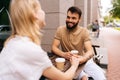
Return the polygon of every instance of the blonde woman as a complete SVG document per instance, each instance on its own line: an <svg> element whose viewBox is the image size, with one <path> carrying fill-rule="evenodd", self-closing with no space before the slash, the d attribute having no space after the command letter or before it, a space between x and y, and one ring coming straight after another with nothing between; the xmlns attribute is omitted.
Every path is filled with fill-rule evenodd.
<svg viewBox="0 0 120 80"><path fill-rule="evenodd" d="M44 51L43 50L40 45L41 39L42 34L40 32L41 28L45 25L45 14L43 10L41 8L40 4L38 0L11 0L10 7L10 13L11 21L12 33L5 43L4 47L0 55L0 80L39 80L39 78L43 75L48 78L52 80L71 80L74 76L74 74L78 66L79 62L79 61L76 57L72 57L71 60L71 66L66 72L62 72L54 67L48 57L46 52Z"/></svg>

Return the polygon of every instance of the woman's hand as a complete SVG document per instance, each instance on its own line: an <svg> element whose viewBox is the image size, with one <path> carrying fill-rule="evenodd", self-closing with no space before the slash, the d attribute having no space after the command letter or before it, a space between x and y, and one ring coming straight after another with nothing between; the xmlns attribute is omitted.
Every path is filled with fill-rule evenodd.
<svg viewBox="0 0 120 80"><path fill-rule="evenodd" d="M83 56L78 55L80 56L78 56L79 60L79 64L81 64L85 63L86 59L85 61L86 58Z"/></svg>
<svg viewBox="0 0 120 80"><path fill-rule="evenodd" d="M73 55L70 59L71 65L75 65L73 66L78 67L79 63L79 58L74 56Z"/></svg>
<svg viewBox="0 0 120 80"><path fill-rule="evenodd" d="M84 56L76 55L74 54L73 56L79 59L79 64L81 64L85 63L86 59L85 61L86 58Z"/></svg>

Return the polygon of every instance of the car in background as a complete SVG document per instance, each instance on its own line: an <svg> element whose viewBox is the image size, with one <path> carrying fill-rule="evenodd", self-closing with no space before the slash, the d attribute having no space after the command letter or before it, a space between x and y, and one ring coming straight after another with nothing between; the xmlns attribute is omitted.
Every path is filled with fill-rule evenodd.
<svg viewBox="0 0 120 80"><path fill-rule="evenodd" d="M0 5L0 52L2 50L5 40L10 36L11 32L11 28L9 24L10 24L10 20L9 9L8 11L9 7L10 0L1 0L0 3L1 4L3 5Z"/></svg>
<svg viewBox="0 0 120 80"><path fill-rule="evenodd" d="M9 37L11 33L11 29L10 25L0 25L0 52L2 50L5 40Z"/></svg>
<svg viewBox="0 0 120 80"><path fill-rule="evenodd" d="M114 23L115 27L120 27L120 23Z"/></svg>
<svg viewBox="0 0 120 80"><path fill-rule="evenodd" d="M114 27L113 23L109 23L105 26L108 27Z"/></svg>

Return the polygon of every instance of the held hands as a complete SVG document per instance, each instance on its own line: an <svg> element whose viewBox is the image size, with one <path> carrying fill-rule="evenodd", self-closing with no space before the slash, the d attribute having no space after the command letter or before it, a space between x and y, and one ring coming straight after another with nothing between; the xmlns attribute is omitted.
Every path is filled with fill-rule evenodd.
<svg viewBox="0 0 120 80"><path fill-rule="evenodd" d="M79 64L81 64L85 62L85 57L83 56L78 55L74 54L71 54L71 52L65 52L64 57L65 58L69 60L73 57L77 57L75 58L79 59Z"/></svg>
<svg viewBox="0 0 120 80"><path fill-rule="evenodd" d="M77 58L79 58L79 64L82 64L86 61L84 56L77 55Z"/></svg>
<svg viewBox="0 0 120 80"><path fill-rule="evenodd" d="M74 56L73 55L70 59L71 65L75 65L73 66L78 67L79 63L79 58L78 58Z"/></svg>
<svg viewBox="0 0 120 80"><path fill-rule="evenodd" d="M85 57L83 56L73 54L72 56L73 56L79 59L79 64L83 64L85 61Z"/></svg>

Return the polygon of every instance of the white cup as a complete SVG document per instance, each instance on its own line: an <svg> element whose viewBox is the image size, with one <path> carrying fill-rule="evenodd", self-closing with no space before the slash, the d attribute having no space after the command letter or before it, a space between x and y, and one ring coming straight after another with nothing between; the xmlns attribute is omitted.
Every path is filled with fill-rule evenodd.
<svg viewBox="0 0 120 80"><path fill-rule="evenodd" d="M56 58L55 61L56 62L56 66L59 70L63 71L64 69L65 59L63 58Z"/></svg>
<svg viewBox="0 0 120 80"><path fill-rule="evenodd" d="M76 50L71 50L71 53L74 54L78 55L79 52Z"/></svg>

